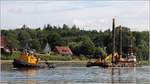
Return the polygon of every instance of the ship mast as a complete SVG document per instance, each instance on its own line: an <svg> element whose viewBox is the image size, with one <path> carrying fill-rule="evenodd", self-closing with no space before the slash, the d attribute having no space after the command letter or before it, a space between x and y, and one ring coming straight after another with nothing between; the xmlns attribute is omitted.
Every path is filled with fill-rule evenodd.
<svg viewBox="0 0 150 84"><path fill-rule="evenodd" d="M122 28L120 24L119 29L119 61L120 59L121 57L122 59Z"/></svg>
<svg viewBox="0 0 150 84"><path fill-rule="evenodd" d="M112 51L113 49L112 56L112 64L114 64L114 60L115 48L115 19L113 17L112 28L112 38L113 42L112 46L113 44L113 48Z"/></svg>

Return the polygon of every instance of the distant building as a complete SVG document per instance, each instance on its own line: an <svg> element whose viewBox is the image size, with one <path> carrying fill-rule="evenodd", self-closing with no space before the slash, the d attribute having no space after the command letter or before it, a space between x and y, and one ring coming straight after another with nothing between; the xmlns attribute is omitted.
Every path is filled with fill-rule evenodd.
<svg viewBox="0 0 150 84"><path fill-rule="evenodd" d="M6 36L0 36L0 47L2 54L4 52L9 53L10 51L10 50L7 46L7 41L5 37Z"/></svg>
<svg viewBox="0 0 150 84"><path fill-rule="evenodd" d="M45 52L43 53L51 53L51 49L48 43L47 43L43 51Z"/></svg>
<svg viewBox="0 0 150 84"><path fill-rule="evenodd" d="M0 36L0 47L1 49L6 47L7 46L6 39L4 36Z"/></svg>
<svg viewBox="0 0 150 84"><path fill-rule="evenodd" d="M54 52L59 54L66 55L72 55L73 54L70 48L69 47L57 46L54 48Z"/></svg>

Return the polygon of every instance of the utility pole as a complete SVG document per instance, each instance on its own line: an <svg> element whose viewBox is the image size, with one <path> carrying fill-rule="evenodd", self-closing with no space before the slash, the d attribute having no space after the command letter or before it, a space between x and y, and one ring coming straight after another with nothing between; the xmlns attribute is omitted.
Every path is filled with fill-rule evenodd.
<svg viewBox="0 0 150 84"><path fill-rule="evenodd" d="M112 43L113 47L112 58L112 64L114 64L114 60L115 48L115 19L113 17L112 28L112 35L113 45Z"/></svg>

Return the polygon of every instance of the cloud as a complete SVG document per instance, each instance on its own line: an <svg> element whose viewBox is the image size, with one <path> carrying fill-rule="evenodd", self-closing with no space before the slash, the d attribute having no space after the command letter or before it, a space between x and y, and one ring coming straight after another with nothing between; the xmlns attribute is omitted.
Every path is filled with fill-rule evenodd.
<svg viewBox="0 0 150 84"><path fill-rule="evenodd" d="M146 1L2 1L1 4L1 28L15 28L19 27L24 24L26 24L30 26L31 27L43 27L44 24L48 24L49 23L53 25L58 25L67 24L71 25L75 24L83 28L80 29L93 30L105 30L109 28L111 28L112 18L115 17L117 21L116 22L117 25L121 25L126 26L131 28L131 30L148 30L149 24L149 3Z"/></svg>

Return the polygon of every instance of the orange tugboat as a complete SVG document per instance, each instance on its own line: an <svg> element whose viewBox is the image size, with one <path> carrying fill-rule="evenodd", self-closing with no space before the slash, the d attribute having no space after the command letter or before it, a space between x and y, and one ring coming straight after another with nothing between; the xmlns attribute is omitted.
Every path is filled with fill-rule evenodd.
<svg viewBox="0 0 150 84"><path fill-rule="evenodd" d="M28 53L26 52L22 52L21 56L18 58L13 60L15 61L13 63L14 67L21 68L29 67L32 68L43 68L46 66L39 63L40 59L41 58L39 58L34 54L32 52Z"/></svg>

